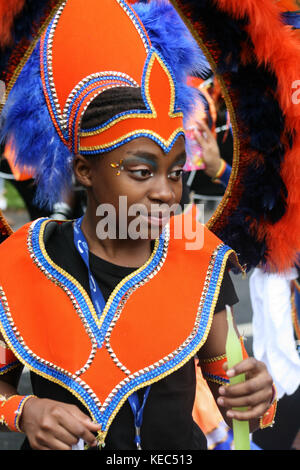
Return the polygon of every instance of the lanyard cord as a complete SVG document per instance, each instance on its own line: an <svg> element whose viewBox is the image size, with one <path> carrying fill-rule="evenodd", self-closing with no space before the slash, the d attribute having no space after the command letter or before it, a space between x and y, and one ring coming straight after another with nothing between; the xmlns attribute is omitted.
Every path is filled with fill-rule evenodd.
<svg viewBox="0 0 300 470"><path fill-rule="evenodd" d="M95 280L90 269L89 258L89 251L87 242L81 228L82 218L82 217L74 221L74 244L85 264L87 268L89 280L91 299L99 319L100 318L106 303L103 295L99 286ZM140 434L143 418L143 413L147 398L150 390L150 386L148 386L145 391L142 405L140 405L138 394L135 392L130 396L128 398L134 417L135 429L135 442L138 450L141 450L141 439Z"/></svg>
<svg viewBox="0 0 300 470"><path fill-rule="evenodd" d="M141 439L140 432L142 424L143 418L143 413L147 398L150 390L150 386L148 386L145 390L143 401L141 406L139 400L138 395L135 391L131 396L127 397L134 415L135 427L135 443L137 447L138 450L142 450L141 445Z"/></svg>

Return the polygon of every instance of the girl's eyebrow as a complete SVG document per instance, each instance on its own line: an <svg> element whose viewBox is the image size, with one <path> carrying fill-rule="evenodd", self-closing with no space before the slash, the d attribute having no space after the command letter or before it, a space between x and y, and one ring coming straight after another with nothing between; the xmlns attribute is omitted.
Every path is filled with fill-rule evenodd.
<svg viewBox="0 0 300 470"><path fill-rule="evenodd" d="M157 168L157 156L149 152L139 151L135 152L128 152L125 154L130 156L127 158L125 157L124 161L127 163L138 163L136 162L150 164L156 168Z"/></svg>
<svg viewBox="0 0 300 470"><path fill-rule="evenodd" d="M127 163L136 163L138 159L138 163L143 163L150 164L154 167L157 168L158 164L158 158L155 154L148 152L141 151L138 151L134 152L127 152L128 158L125 157L124 161ZM186 161L186 152L184 151L178 155L175 160L170 166L172 167L180 164L184 165Z"/></svg>
<svg viewBox="0 0 300 470"><path fill-rule="evenodd" d="M185 164L186 162L186 157L187 159L186 153L184 150L182 153L177 156L172 166L174 166L176 164Z"/></svg>

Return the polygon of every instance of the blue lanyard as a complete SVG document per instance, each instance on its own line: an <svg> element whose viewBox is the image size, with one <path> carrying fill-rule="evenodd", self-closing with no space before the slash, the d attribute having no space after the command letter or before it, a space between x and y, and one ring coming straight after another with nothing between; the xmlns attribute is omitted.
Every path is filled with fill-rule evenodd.
<svg viewBox="0 0 300 470"><path fill-rule="evenodd" d="M89 251L87 242L81 228L82 217L74 221L74 244L86 266L88 271L89 282L91 298L98 317L100 318L106 303L102 293L90 269L89 258ZM135 428L135 441L137 449L141 450L141 442L140 431L143 419L143 413L147 398L150 390L150 386L148 386L145 391L143 401L141 406L137 393L135 391L128 399L134 416Z"/></svg>
<svg viewBox="0 0 300 470"><path fill-rule="evenodd" d="M140 432L142 424L143 418L143 413L147 398L150 390L150 386L148 386L145 390L143 401L141 406L139 400L138 395L136 392L129 396L128 398L132 411L134 415L135 425L135 442L138 450L141 450L141 439Z"/></svg>

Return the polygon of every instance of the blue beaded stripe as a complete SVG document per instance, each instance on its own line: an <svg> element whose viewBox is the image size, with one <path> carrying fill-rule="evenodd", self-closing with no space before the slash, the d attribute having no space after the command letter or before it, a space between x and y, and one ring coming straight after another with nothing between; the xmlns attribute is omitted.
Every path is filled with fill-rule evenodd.
<svg viewBox="0 0 300 470"><path fill-rule="evenodd" d="M153 380L158 381L160 376L166 372L170 372L181 364L184 365L186 359L191 353L195 353L206 331L208 322L211 312L211 306L222 266L223 259L230 248L224 245L219 250L216 257L207 293L205 298L198 329L190 343L173 358L157 368L132 379L129 383L127 383L115 394L110 403L102 414L94 401L82 386L71 377L60 371L54 369L31 356L19 342L6 315L2 302L0 300L0 319L9 343L17 356L21 358L30 369L34 370L42 375L45 374L51 381L51 377L59 382L65 387L74 392L75 395L80 396L92 415L102 426L102 431L105 431L109 419L113 412L124 396L131 393L131 391L142 387ZM43 218L37 225L43 222Z"/></svg>
<svg viewBox="0 0 300 470"><path fill-rule="evenodd" d="M131 110L122 112L114 116L104 123L92 129L85 132L99 131L103 128L117 120L122 116L126 116L132 114L140 114L142 118L144 114L149 116L153 115L153 111L148 100L145 92L146 78L148 68L150 60L154 52L159 53L153 48L152 48L146 60L143 72L141 88L141 92L143 100L145 104L146 110ZM81 131L81 135L85 136L84 135L85 131Z"/></svg>
<svg viewBox="0 0 300 470"><path fill-rule="evenodd" d="M146 80L149 64L151 60L153 55L156 54L160 59L163 63L168 71L171 77L173 84L175 96L174 97L174 106L172 112L175 113L182 113L182 110L178 107L177 102L178 101L177 96L176 78L173 72L170 68L168 64L166 62L164 58L160 53L160 52L153 47L152 47L147 57L144 68L143 72L142 83L142 95L146 105L147 105L147 108L151 110L151 106L148 102L147 97L145 92L146 86L147 85Z"/></svg>
<svg viewBox="0 0 300 470"><path fill-rule="evenodd" d="M75 147L75 128L77 120L77 118L81 105L86 98L97 90L99 90L108 86L108 84L101 84L88 91L82 98L78 104L74 116L72 124L72 152L76 154ZM81 135L79 131L78 134L77 139L78 149L80 146L80 137Z"/></svg>
<svg viewBox="0 0 300 470"><path fill-rule="evenodd" d="M19 341L8 319L1 298L0 300L0 322L7 337L7 339L16 356L20 357L23 363L28 366L28 368L40 375L49 377L49 380L54 379L61 383L61 385L70 390L75 392L75 395L80 396L86 404L92 415L96 415L99 414L99 410L93 400L82 386L71 377L62 372L55 369L48 365L44 364L39 360L32 356Z"/></svg>
<svg viewBox="0 0 300 470"><path fill-rule="evenodd" d="M221 271L224 258L227 252L232 250L228 246L222 245L217 253L211 276L207 293L205 298L198 329L194 337L186 347L176 354L176 356L163 364L148 372L142 373L139 376L132 379L118 390L103 413L102 422L102 430L105 430L110 417L124 396L131 392L133 390L145 386L153 380L158 381L160 376L165 373L171 371L177 367L182 363L182 365L186 362L186 358L192 353L194 354L197 350L206 331L211 312L212 303Z"/></svg>
<svg viewBox="0 0 300 470"><path fill-rule="evenodd" d="M106 75L100 77L92 78L87 82L77 91L72 100L68 106L67 118L69 119L72 109L74 103L77 99L84 91L89 86L94 83L99 83L99 85L90 91L94 91L99 88L107 86L113 86L115 82L123 82L130 87L134 87L134 83L130 79L116 75ZM81 131L82 135L86 132L92 132L99 127ZM107 83L101 83L101 82L111 80ZM118 84L114 86L119 86Z"/></svg>
<svg viewBox="0 0 300 470"><path fill-rule="evenodd" d="M2 375L6 373L12 369L16 367L20 364L19 361L15 361L11 363L0 368L0 375Z"/></svg>
<svg viewBox="0 0 300 470"><path fill-rule="evenodd" d="M134 109L122 112L114 116L105 122L105 123L93 128L86 130L81 130L80 133L81 136L85 136L86 133L98 131L106 127L115 121L117 121L124 116L129 116L132 114L138 114L142 115L139 117L143 118L143 116L152 115L153 113L150 107L149 106L148 102L145 102L146 109L143 110L139 109ZM132 83L131 86L132 88Z"/></svg>
<svg viewBox="0 0 300 470"><path fill-rule="evenodd" d="M68 140L68 135L65 129L62 128L59 116L58 115L56 106L53 97L52 93L49 79L48 60L47 54L49 43L49 36L52 30L53 25L57 19L58 12L51 21L48 26L45 32L45 39L43 51L43 61L45 73L45 84L53 113L55 117L57 123L60 129L66 140ZM124 0L118 0L119 3L123 9L124 9L139 33L143 40L145 45L146 51L150 48L149 40L143 29L140 24L138 17L134 10L129 7ZM37 47L41 48L40 47L40 40Z"/></svg>
<svg viewBox="0 0 300 470"><path fill-rule="evenodd" d="M216 381L217 383L222 382L220 383L228 384L230 383L229 379L224 378L224 377L208 373L204 372L206 373L203 373L203 377L208 380L212 381Z"/></svg>
<svg viewBox="0 0 300 470"><path fill-rule="evenodd" d="M134 287L142 281L146 279L155 269L158 265L162 258L164 249L165 241L165 229L161 235L159 241L159 245L155 254L149 265L144 268L141 272L139 272L122 285L116 293L99 331L99 335L97 338L99 346L100 347L102 346L109 327L116 313L119 304L122 298Z"/></svg>
<svg viewBox="0 0 300 470"><path fill-rule="evenodd" d="M165 243L166 234L165 229L161 234L157 250L151 262L140 272L135 275L119 288L109 308L106 316L100 329L95 321L88 305L81 292L71 280L66 277L47 261L42 252L39 241L41 225L48 219L44 218L38 220L33 229L31 237L32 248L36 258L41 264L53 277L61 283L72 293L78 304L85 318L88 323L97 342L98 347L101 348L106 334L112 320L115 315L116 311L121 300L128 291L139 282L145 279L158 265L162 257Z"/></svg>
<svg viewBox="0 0 300 470"><path fill-rule="evenodd" d="M172 140L169 146L166 146L162 140L152 134L151 135L151 131L147 132L148 131L142 132L138 132L115 144L111 146L104 149L99 148L92 150L85 150L81 147L79 150L81 155L94 155L104 153L115 149L139 137L145 137L151 139L161 147L165 153L169 153L178 137L182 136L185 137L184 131L179 130Z"/></svg>
<svg viewBox="0 0 300 470"><path fill-rule="evenodd" d="M40 229L42 224L48 219L43 218L38 220L33 229L31 237L31 241L32 247L34 254L37 259L41 264L54 278L71 291L79 306L90 327L95 338L97 337L98 332L98 328L91 313L88 305L84 297L78 288L68 279L62 274L49 264L47 260L45 259L40 247L39 240Z"/></svg>
<svg viewBox="0 0 300 470"><path fill-rule="evenodd" d="M143 72L141 90L142 96L146 109L144 110L131 110L120 113L113 117L103 124L87 131L86 132L101 131L105 127L111 123L113 126L114 121L119 119L124 116L130 116L131 114L140 115L140 117L153 115L153 110L146 94L146 81L149 64L153 55L154 54L158 55L168 70L172 79L174 86L174 106L173 113L183 113L177 106L177 95L175 83L175 78L172 72L166 63L164 59L156 49L152 47L147 57ZM148 137L154 141L167 153L170 151L179 135L184 136L184 132L180 131L172 140L171 144L167 147L164 143L163 140L158 138L151 133L151 131L139 132L137 128L135 135L122 139L121 141L103 149L99 148L91 150L85 150L84 147L80 149L80 153L84 155L91 155L111 151L132 140L138 137ZM81 131L79 136L84 136L85 132Z"/></svg>

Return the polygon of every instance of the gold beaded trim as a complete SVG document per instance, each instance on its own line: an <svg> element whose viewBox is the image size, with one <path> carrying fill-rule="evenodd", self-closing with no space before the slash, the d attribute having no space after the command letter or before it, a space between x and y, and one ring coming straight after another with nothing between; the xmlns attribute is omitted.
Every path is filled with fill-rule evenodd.
<svg viewBox="0 0 300 470"><path fill-rule="evenodd" d="M269 427L273 427L273 426L275 423L275 416L276 414L278 401L276 400L274 400L273 404L270 406L274 406L273 407L272 411L267 410L265 414L260 418L259 425L260 429L265 429ZM263 419L264 417L269 415L272 412L273 416L273 420L271 422L264 425L263 423Z"/></svg>
<svg viewBox="0 0 300 470"><path fill-rule="evenodd" d="M151 109L151 113L132 113L124 114L98 130L90 131L80 131L80 137L86 137L100 134L111 128L119 122L127 119L131 119L135 118L140 119L157 119L157 113L152 102L149 87L150 77L154 62L157 60L162 68L165 72L169 82L170 88L170 97L169 118L182 118L182 112L174 112L175 102L175 86L171 75L168 69L158 54L154 52L150 58L145 77L145 85L144 89L148 105ZM175 136L180 132L184 132L183 127L178 127L167 140L163 139L162 136L155 132L147 129L137 129L107 144L102 144L98 146L92 146L88 147L80 146L79 152L81 150L90 151L95 150L101 147L103 149L108 148L117 144L128 138L129 138L137 134L144 133L151 135L160 141L162 141L166 147L169 147Z"/></svg>
<svg viewBox="0 0 300 470"><path fill-rule="evenodd" d="M3 375L4 375L14 369L20 366L20 364L15 364L17 363L9 365L5 368L5 370L0 371L0 376Z"/></svg>
<svg viewBox="0 0 300 470"><path fill-rule="evenodd" d="M204 359L200 359L202 360L198 362L201 364L207 364L215 362L226 359L226 354L221 355L210 358Z"/></svg>
<svg viewBox="0 0 300 470"><path fill-rule="evenodd" d="M43 359L39 357L28 348L25 343L19 332L14 324L10 311L9 305L2 286L0 286L0 299L2 304L5 311L6 316L15 335L22 347L36 360L40 363L51 367L56 370L63 373L71 378L81 386L85 388L86 392L92 397L94 401L99 403L101 405L98 399L96 401L95 397L96 397L91 388L86 384L78 377L71 374ZM0 321L0 330L5 340L8 345L20 362L24 365L30 370L40 376L48 380L61 386L66 389L80 401L87 409L91 415L94 420L94 417L92 413L87 404L82 397L66 384L58 379L47 374L36 368L31 364L28 363L18 352L10 341L3 326Z"/></svg>
<svg viewBox="0 0 300 470"><path fill-rule="evenodd" d="M171 369L148 381L144 382L131 390L122 398L108 420L106 430L100 433L104 443L104 441L110 426L116 415L124 403L130 395L139 389L152 384L171 374L186 364L204 344L206 340L211 327L215 307L218 297L227 262L230 255L235 253L233 250L229 250L224 256L218 279L217 284L213 298L206 329L200 342L179 365L178 364ZM197 316L201 316L205 298L208 288L215 259L219 250L224 245L222 244L217 247L212 256L207 273L201 298L198 309ZM122 386L129 382L133 375L125 378L112 392L113 395ZM189 342L188 340L173 353L175 355L185 348ZM107 407L105 402L102 408ZM144 368L140 373L147 370Z"/></svg>
<svg viewBox="0 0 300 470"><path fill-rule="evenodd" d="M138 134L144 134L153 136L154 138L155 139L161 142L167 147L169 147L176 135L180 133L180 132L184 133L184 128L180 127L175 130L167 140L163 139L160 135L150 130L146 129L139 129L131 132L107 144L101 144L97 146L91 146L87 147L81 146L80 147L79 151L89 151L96 150L100 148L102 149L109 148L112 146L116 145L128 138L130 139L132 137Z"/></svg>
<svg viewBox="0 0 300 470"><path fill-rule="evenodd" d="M27 395L22 401L20 408L16 411L16 417L15 426L18 432L22 433L23 432L20 428L20 421L23 409L27 401L32 398L38 398L34 395Z"/></svg>
<svg viewBox="0 0 300 470"><path fill-rule="evenodd" d="M116 415L124 403L131 394L139 389L157 382L180 368L187 363L204 344L210 330L213 318L213 314L218 297L227 262L230 255L235 254L233 250L228 250L225 254L221 266L219 276L211 305L209 316L206 329L199 344L185 357L185 359L171 369L148 381L141 383L126 394L122 398L108 420L106 430L99 433L99 439L104 442L110 426ZM95 421L95 417L82 397L67 385L59 380L42 372L26 362L18 353L10 342L0 322L0 330L6 342L19 360L35 373L65 388L73 394L87 409ZM107 407L113 397L122 386L126 385L132 378L136 377L136 374L128 376L115 387L102 406L95 394L88 385L83 382L80 378L68 373L67 374L74 380L78 382L90 395L94 402L99 408L101 412ZM224 245L220 244L216 249L211 257L198 309L197 315L198 319L201 315L213 268L216 257L219 251ZM14 330L14 332L20 343L35 359L42 363L50 364L35 355L25 344L23 340L13 323L8 304L3 290L0 286L0 295L2 303L5 309L6 315ZM187 346L195 334L195 327L189 338L172 354L176 355ZM138 373L147 372L147 367ZM167 356L168 361L171 358ZM35 221L31 227L37 222ZM161 366L161 363L156 364Z"/></svg>
<svg viewBox="0 0 300 470"><path fill-rule="evenodd" d="M143 270L150 264L156 253L158 249L159 243L159 239L156 238L153 251L150 257L145 264L130 274L120 281L113 291L109 297L108 301L106 303L101 316L98 320L98 318L91 300L87 292L75 278L59 266L55 264L48 254L46 250L43 238L44 238L44 233L46 226L49 221L47 219L41 226L39 237L39 245L44 257L52 267L73 283L78 289L81 293L85 300L91 312L95 322L100 329L111 305L118 290L129 280L138 274ZM57 281L52 279L53 283L54 281L57 285ZM60 287L64 287L62 283ZM84 316L82 315L82 319L84 320ZM43 271L45 275L46 274L44 269Z"/></svg>
<svg viewBox="0 0 300 470"><path fill-rule="evenodd" d="M204 378L207 382L211 382L221 385L226 385L226 384L224 380L222 381L221 379L217 379L216 377L209 376L205 376Z"/></svg>
<svg viewBox="0 0 300 470"><path fill-rule="evenodd" d="M149 275L144 279L132 286L124 296L119 304L111 323L109 328L105 336L105 346L112 359L120 369L128 375L132 374L121 362L117 357L112 348L110 344L110 339L113 329L117 322L120 317L124 307L128 299L135 290L144 285L152 279L160 270L165 262L167 254L170 236L169 224L167 224L165 228L165 241L163 249L163 253L161 258L158 264L150 275ZM106 405L102 408L105 409Z"/></svg>

